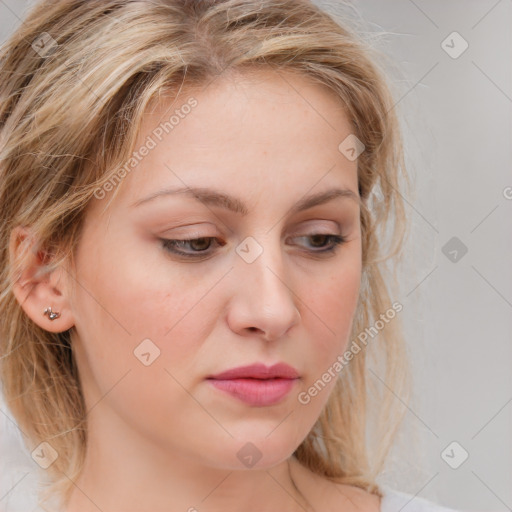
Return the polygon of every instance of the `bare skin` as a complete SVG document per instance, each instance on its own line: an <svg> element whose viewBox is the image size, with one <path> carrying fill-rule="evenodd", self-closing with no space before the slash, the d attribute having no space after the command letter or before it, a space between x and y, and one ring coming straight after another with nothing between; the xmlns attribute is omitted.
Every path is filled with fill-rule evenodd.
<svg viewBox="0 0 512 512"><path fill-rule="evenodd" d="M338 100L327 90L296 75L268 71L232 79L220 77L205 90L192 93L198 105L155 145L123 180L119 194L107 208L108 197L91 201L73 270L60 268L41 280L32 270L40 263L36 258L14 290L26 313L43 328L57 333L72 328L72 341L88 413L89 443L84 467L64 512L202 511L295 511L379 512L379 498L354 487L331 483L301 466L292 455L314 425L333 390L335 379L306 404L298 402L299 393L307 391L345 350L351 329L361 278L361 234L358 201L341 196L296 213L291 210L302 198L335 188L348 189L358 198L357 163L346 158L337 147L353 131ZM282 361L297 369L300 376L290 394L272 406L252 406L213 387L206 377L230 368L260 361L268 365ZM136 206L132 206L162 188L209 187L242 200L248 211L245 217L214 204L181 195L161 196ZM174 104L164 99L145 116L135 148L140 148L157 127L190 98L192 92L182 91ZM209 256L194 261L167 251L160 239L183 240L213 238L207 249L190 246L172 246L186 253L205 251ZM346 240L328 255L319 255L312 234L343 235ZM249 264L235 250L250 236L264 250ZM150 365L144 365L133 353L148 338L160 354ZM249 443L257 448L260 458L250 469L236 456ZM49 305L62 315L54 323L40 313ZM323 238L322 251L332 246L331 239Z"/></svg>
<svg viewBox="0 0 512 512"><path fill-rule="evenodd" d="M293 478L299 488L313 508L305 507L306 510L313 510L319 512L364 512L379 512L381 507L381 501L380 497L357 487L333 482L312 472L301 464L293 456L290 461Z"/></svg>

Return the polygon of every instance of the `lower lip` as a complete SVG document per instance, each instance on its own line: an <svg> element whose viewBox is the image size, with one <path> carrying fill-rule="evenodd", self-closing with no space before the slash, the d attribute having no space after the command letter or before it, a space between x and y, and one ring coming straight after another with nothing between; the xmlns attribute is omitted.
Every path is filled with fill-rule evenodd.
<svg viewBox="0 0 512 512"><path fill-rule="evenodd" d="M297 379L289 379L281 378L261 380L241 378L242 379L230 379L226 380L208 379L216 388L228 393L248 404L254 406L269 406L280 402L292 389Z"/></svg>

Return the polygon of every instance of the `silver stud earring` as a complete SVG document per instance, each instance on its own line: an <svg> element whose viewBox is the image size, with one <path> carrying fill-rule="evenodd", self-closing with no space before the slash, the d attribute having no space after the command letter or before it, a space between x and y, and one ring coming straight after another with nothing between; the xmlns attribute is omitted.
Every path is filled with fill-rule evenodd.
<svg viewBox="0 0 512 512"><path fill-rule="evenodd" d="M44 310L43 315L47 315L49 318L52 321L61 316L59 312L53 312L51 307L49 307Z"/></svg>

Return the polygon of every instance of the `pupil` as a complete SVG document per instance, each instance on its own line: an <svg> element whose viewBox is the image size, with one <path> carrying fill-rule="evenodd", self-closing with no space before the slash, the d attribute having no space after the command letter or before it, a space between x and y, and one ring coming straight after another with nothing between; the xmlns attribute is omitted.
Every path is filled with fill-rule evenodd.
<svg viewBox="0 0 512 512"><path fill-rule="evenodd" d="M315 243L319 245L322 245L323 238L327 236L327 235L322 234L312 235L313 244L315 245Z"/></svg>
<svg viewBox="0 0 512 512"><path fill-rule="evenodd" d="M191 242L193 247L195 246L195 248L200 250L204 249L208 247L209 243L208 239L204 237L202 237ZM203 242L203 246L201 246L201 241ZM205 247L205 243L206 241L206 245ZM199 245L199 247L196 246Z"/></svg>

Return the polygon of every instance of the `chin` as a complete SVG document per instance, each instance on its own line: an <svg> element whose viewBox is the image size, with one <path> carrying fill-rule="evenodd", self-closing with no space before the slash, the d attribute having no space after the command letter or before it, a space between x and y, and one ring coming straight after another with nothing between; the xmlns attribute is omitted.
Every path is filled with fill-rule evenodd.
<svg viewBox="0 0 512 512"><path fill-rule="evenodd" d="M237 470L249 469L260 470L269 469L285 461L293 455L300 442L294 443L290 443L293 439L291 433L284 431L279 434L269 434L272 429L267 429L251 435L239 435L229 441L229 447L224 445L221 453L214 457L217 466L221 460L225 463L223 465L224 469ZM277 428L275 424L273 428Z"/></svg>

